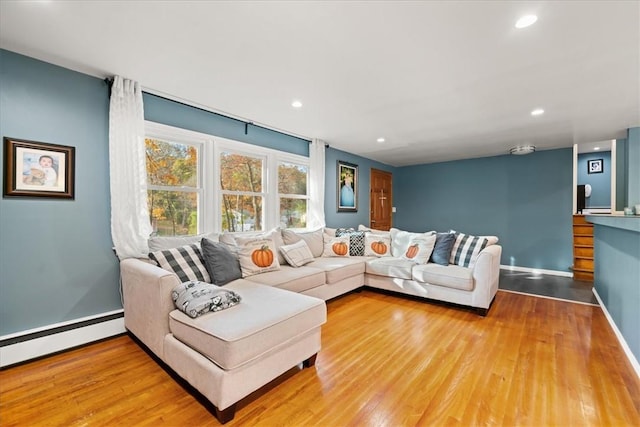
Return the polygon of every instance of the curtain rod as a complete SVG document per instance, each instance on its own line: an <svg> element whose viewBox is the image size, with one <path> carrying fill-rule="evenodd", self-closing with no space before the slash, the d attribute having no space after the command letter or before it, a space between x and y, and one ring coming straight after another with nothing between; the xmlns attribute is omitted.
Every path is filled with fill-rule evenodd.
<svg viewBox="0 0 640 427"><path fill-rule="evenodd" d="M244 123L245 127L245 135L247 135L249 125L278 133L305 141L311 144L311 139L275 128L255 123L246 119L235 116L225 112L214 111L213 109L185 101L179 98L173 97L162 92L152 90L143 87L141 92L183 105L223 117ZM107 85L109 90L109 97L111 94L111 90L114 80L113 78L105 78L104 81Z"/></svg>

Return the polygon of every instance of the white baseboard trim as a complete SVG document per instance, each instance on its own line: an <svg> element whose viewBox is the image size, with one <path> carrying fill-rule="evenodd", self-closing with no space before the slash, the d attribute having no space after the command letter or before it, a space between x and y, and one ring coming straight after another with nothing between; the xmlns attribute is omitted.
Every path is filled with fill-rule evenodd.
<svg viewBox="0 0 640 427"><path fill-rule="evenodd" d="M525 272L535 274L543 274L559 276L564 277L573 277L573 272L568 272L553 270L539 269L535 268L523 267L504 265L500 265L500 268L504 270Z"/></svg>
<svg viewBox="0 0 640 427"><path fill-rule="evenodd" d="M600 305L607 320L612 328L633 368L636 374L640 379L640 364L632 352L622 334L618 328L603 302L600 297L594 286L593 293Z"/></svg>
<svg viewBox="0 0 640 427"><path fill-rule="evenodd" d="M2 336L0 340L16 342L0 346L0 367L4 367L78 346L127 332L124 325L124 317L110 318L106 320L74 328L72 325L114 315L122 312L122 309L112 312L39 328L14 334ZM21 340L16 340L16 338L35 334L36 338ZM66 326L68 329L60 332L52 331ZM52 330L51 334L46 334L46 330Z"/></svg>

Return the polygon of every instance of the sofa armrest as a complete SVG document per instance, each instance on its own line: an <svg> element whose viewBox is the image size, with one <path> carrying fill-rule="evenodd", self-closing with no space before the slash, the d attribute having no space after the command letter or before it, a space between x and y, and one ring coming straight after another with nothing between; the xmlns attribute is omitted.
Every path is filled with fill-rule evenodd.
<svg viewBox="0 0 640 427"><path fill-rule="evenodd" d="M500 263L502 248L500 245L490 245L483 249L479 254L473 269L473 275L475 286L472 306L488 309L498 289L500 268Z"/></svg>
<svg viewBox="0 0 640 427"><path fill-rule="evenodd" d="M123 260L120 264L124 306L124 313L125 327L130 331L160 358L164 359L163 350L164 338L169 332L169 313L175 309L171 294L172 289L180 282L176 274L163 269L148 262L133 258Z"/></svg>

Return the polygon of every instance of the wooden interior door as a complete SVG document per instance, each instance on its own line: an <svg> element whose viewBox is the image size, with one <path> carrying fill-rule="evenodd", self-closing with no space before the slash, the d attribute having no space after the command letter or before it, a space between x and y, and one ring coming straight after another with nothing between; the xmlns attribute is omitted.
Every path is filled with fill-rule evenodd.
<svg viewBox="0 0 640 427"><path fill-rule="evenodd" d="M392 173L372 168L370 178L370 227L375 229L384 230L389 230L392 225Z"/></svg>

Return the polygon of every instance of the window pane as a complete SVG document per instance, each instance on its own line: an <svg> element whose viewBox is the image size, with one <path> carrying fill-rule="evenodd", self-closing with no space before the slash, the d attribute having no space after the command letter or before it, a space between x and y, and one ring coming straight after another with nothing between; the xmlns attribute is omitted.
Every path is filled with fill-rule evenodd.
<svg viewBox="0 0 640 427"><path fill-rule="evenodd" d="M197 194L188 192L148 190L148 204L154 235L163 236L197 234L197 226L198 222L197 213Z"/></svg>
<svg viewBox="0 0 640 427"><path fill-rule="evenodd" d="M281 194L286 194L307 195L307 181L308 167L304 166L287 163L280 163L278 167L278 192Z"/></svg>
<svg viewBox="0 0 640 427"><path fill-rule="evenodd" d="M236 154L226 152L222 152L220 155L221 168L220 166L220 177L221 185L223 190L258 192L262 192L262 159Z"/></svg>
<svg viewBox="0 0 640 427"><path fill-rule="evenodd" d="M156 139L145 138L146 158L146 163L149 185L181 186L197 187L197 150L194 146L164 141Z"/></svg>
<svg viewBox="0 0 640 427"><path fill-rule="evenodd" d="M222 198L223 203L222 208L222 230L231 232L252 231L262 231L262 212L263 198L259 196L251 196L229 195L224 194Z"/></svg>
<svg viewBox="0 0 640 427"><path fill-rule="evenodd" d="M280 198L280 226L283 228L306 228L307 204L307 199L302 199Z"/></svg>

